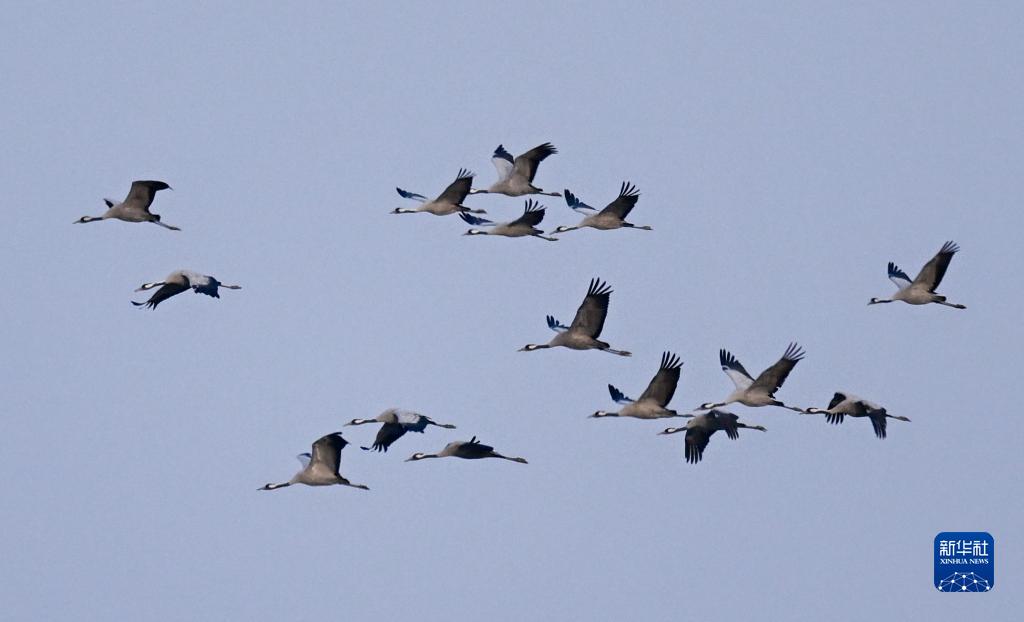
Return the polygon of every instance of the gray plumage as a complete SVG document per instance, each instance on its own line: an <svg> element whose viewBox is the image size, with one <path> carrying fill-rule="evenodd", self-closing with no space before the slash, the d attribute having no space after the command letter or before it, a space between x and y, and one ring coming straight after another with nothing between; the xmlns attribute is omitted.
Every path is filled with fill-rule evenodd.
<svg viewBox="0 0 1024 622"><path fill-rule="evenodd" d="M110 219L116 219L128 222L152 222L168 229L179 231L178 227L165 224L161 221L160 215L151 213L149 209L155 197L156 192L165 189L171 189L169 185L162 181L146 180L138 180L132 182L128 195L122 202L115 204L111 199L104 199L108 209L101 217L85 216L74 222L74 224L94 222Z"/></svg>
<svg viewBox="0 0 1024 622"><path fill-rule="evenodd" d="M270 482L258 490L273 490L296 484L302 484L312 486L341 485L368 490L367 486L360 484L353 484L339 473L341 451L349 443L342 437L340 431L323 436L312 444L312 454L301 454L297 457L304 463L304 468L297 473L287 482L274 484Z"/></svg>
<svg viewBox="0 0 1024 622"><path fill-rule="evenodd" d="M858 418L865 417L871 421L876 436L880 439L885 439L887 435L887 419L890 418L908 422L911 420L904 416L896 416L888 414L885 408L846 392L836 392L829 404L827 409L811 408L805 410L805 414L824 414L828 422L836 425L841 424L846 416Z"/></svg>
<svg viewBox="0 0 1024 622"><path fill-rule="evenodd" d="M464 212L459 215L467 224L489 228L486 230L471 228L463 235L494 235L514 238L531 236L550 241L557 241L557 239L543 235L544 232L536 227L544 218L546 208L532 199L526 201L523 214L516 220L504 223L495 223L489 220L472 216Z"/></svg>
<svg viewBox="0 0 1024 622"><path fill-rule="evenodd" d="M355 419L344 425L349 426L377 423L383 424L379 430L371 447L360 447L364 450L387 451L390 446L407 432L423 433L428 425L449 429L455 429L455 425L437 423L429 417L415 412L390 408L371 419Z"/></svg>
<svg viewBox="0 0 1024 622"><path fill-rule="evenodd" d="M405 461L416 461L431 458L454 457L466 459L498 458L524 464L528 464L526 460L520 457L509 457L495 452L493 447L478 442L475 436L469 441L458 441L447 444L444 449L435 454L415 453Z"/></svg>
<svg viewBox="0 0 1024 622"><path fill-rule="evenodd" d="M550 143L544 143L514 158L503 146L499 145L492 156L492 161L498 174L498 180L486 190L472 190L471 193L496 193L514 197L531 194L539 194L551 196L562 196L557 192L545 192L532 184L539 164L550 155L557 153L556 148Z"/></svg>
<svg viewBox="0 0 1024 622"><path fill-rule="evenodd" d="M414 209L402 208L396 208L390 213L394 214L417 213L426 213L441 216L464 212L471 213L487 213L482 209L471 209L461 204L469 194L474 174L466 169L460 169L456 179L448 185L444 191L433 200L427 200L425 196L396 188L397 192L404 198L421 201L422 205Z"/></svg>
<svg viewBox="0 0 1024 622"><path fill-rule="evenodd" d="M610 230L622 228L632 228L652 231L652 227L646 225L640 226L630 223L625 220L636 204L640 196L636 187L629 183L624 181L621 186L619 196L603 209L595 213L586 215L580 223L574 226L559 226L552 233L562 233L586 227L602 230ZM593 209L583 203L566 188L564 194L566 201L571 208L582 213L587 209Z"/></svg>
<svg viewBox="0 0 1024 622"><path fill-rule="evenodd" d="M686 417L691 415L682 415L666 407L673 397L676 390L680 375L682 363L677 355L666 351L662 356L660 368L639 399L635 400L627 397L612 385L608 384L608 389L613 401L624 405L618 412L598 411L590 416L596 418L607 417L629 417L641 419L655 419L673 417Z"/></svg>
<svg viewBox="0 0 1024 622"><path fill-rule="evenodd" d="M720 402L703 404L697 409L707 410L721 407L736 402L750 407L777 406L804 413L803 409L789 406L775 399L774 394L783 384L791 371L804 356L802 349L795 343L791 343L781 358L773 365L765 370L755 379L750 376L740 362L728 351L720 349L720 362L722 369L734 383L735 389L726 399Z"/></svg>
<svg viewBox="0 0 1024 622"><path fill-rule="evenodd" d="M529 351L557 347L564 347L576 350L596 349L623 356L631 356L630 352L612 349L608 343L599 340L607 314L612 289L598 278L593 278L590 283L587 294L579 308L571 325L566 327L552 316L547 316L547 325L558 334L546 344L528 344L519 351Z"/></svg>
<svg viewBox="0 0 1024 622"><path fill-rule="evenodd" d="M134 291L144 291L156 287L161 287L145 302L138 302L132 301L133 305L154 309L163 301L175 295L191 289L197 294L201 293L219 299L219 288L234 289L242 289L237 285L227 285L220 282L214 277L186 270L176 270L168 275L163 281L145 283Z"/></svg>
<svg viewBox="0 0 1024 622"><path fill-rule="evenodd" d="M869 301L868 305L901 301L913 305L921 305L931 303L935 303L958 309L966 309L964 305L947 302L946 297L935 292L941 282L954 255L960 250L958 245L951 241L946 241L940 250L921 270L913 281L893 262L888 263L887 271L890 279L897 286L898 290L890 299L873 298Z"/></svg>
<svg viewBox="0 0 1024 622"><path fill-rule="evenodd" d="M735 440L739 437L739 428L752 429L762 431L767 431L763 426L755 425L750 425L740 422L735 414L718 410L712 410L706 413L694 416L689 420L685 426L666 429L658 434L667 435L685 431L684 454L685 459L688 463L695 464L701 461L704 451L709 443L711 437L717 430L724 430L730 439Z"/></svg>

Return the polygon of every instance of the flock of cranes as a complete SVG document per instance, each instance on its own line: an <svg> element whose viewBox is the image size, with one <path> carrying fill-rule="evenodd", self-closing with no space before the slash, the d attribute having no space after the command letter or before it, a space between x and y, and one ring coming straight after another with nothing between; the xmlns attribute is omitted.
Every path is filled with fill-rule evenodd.
<svg viewBox="0 0 1024 622"><path fill-rule="evenodd" d="M400 197L420 202L417 208L395 208L391 214L427 213L437 216L457 215L472 227L464 234L538 238L557 242L553 236L586 227L602 230L628 228L652 231L649 225L636 225L626 220L641 196L632 182L622 182L618 196L600 211L589 206L567 189L562 192L546 192L533 184L539 164L558 150L550 143L544 143L514 158L501 144L491 157L499 179L486 189L473 189L474 174L465 169L434 199L396 187ZM680 413L668 406L675 395L683 364L677 353L664 351L657 372L643 393L634 400L609 383L608 390L619 411L594 411L592 418L617 417L643 419L686 418L686 426L665 428L659 435L684 434L684 459L691 464L700 462L713 434L722 429L730 439L738 440L740 429L767 431L763 426L744 423L734 414L720 409L735 402L749 407L773 406L809 415L824 415L827 422L841 425L845 417L868 418L879 440L887 437L887 419L910 421L907 417L890 415L884 407L846 392L836 392L826 408L802 408L785 404L774 397L805 353L797 343L790 343L780 359L753 378L735 356L726 349L719 350L719 365L735 387L722 401L701 403L692 413ZM519 350L528 352L558 347L576 350L599 350L627 358L633 355L628 351L615 349L600 339L608 313L612 288L599 278L593 278L571 324L567 325L547 314L546 325L557 334L547 343L526 345ZM888 263L888 275L898 289L891 298L870 298L869 305L899 301L914 305L934 303L962 310L965 305L952 303L936 291L959 247L949 240L912 280L895 263ZM512 197L539 195L563 197L568 207L584 216L576 225L560 225L547 234L537 227L544 221L546 207L528 197L523 214L515 220L498 223L476 215L487 211L463 205L469 196L478 194L501 194ZM288 482L267 484L259 490L273 490L299 484L312 486L341 485L368 490L368 486L352 483L339 473L341 451L349 444L338 431L315 440L311 452L298 455L302 468ZM157 192L171 187L163 181L134 181L125 199L118 204L106 198L107 211L102 216L84 216L74 223L86 223L112 219L135 223L150 222L174 231L181 229L162 222L160 216L149 211ZM455 429L453 424L439 423L422 414L392 408L371 419L353 418L346 426L381 424L373 443L361 449L383 453L408 432L424 433L427 428ZM189 290L219 299L219 289L242 289L237 285L226 285L214 277L187 270L175 270L161 281L143 283L136 291L160 288L145 302L132 301L133 306L154 309L168 298ZM525 458L505 456L473 437L468 441L453 441L435 454L416 452L407 461L446 457L469 459L495 458L526 464Z"/></svg>

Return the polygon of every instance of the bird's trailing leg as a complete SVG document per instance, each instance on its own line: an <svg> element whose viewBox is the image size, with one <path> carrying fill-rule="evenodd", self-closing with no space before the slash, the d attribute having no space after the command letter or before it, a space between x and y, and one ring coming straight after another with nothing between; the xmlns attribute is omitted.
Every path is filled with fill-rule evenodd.
<svg viewBox="0 0 1024 622"><path fill-rule="evenodd" d="M159 220L152 220L153 223L170 230L178 231L182 230L178 227L174 226L163 223Z"/></svg>
<svg viewBox="0 0 1024 622"><path fill-rule="evenodd" d="M609 347L610 348L603 348L603 351L611 353L620 356L627 357L631 357L633 353L626 351L613 349Z"/></svg>

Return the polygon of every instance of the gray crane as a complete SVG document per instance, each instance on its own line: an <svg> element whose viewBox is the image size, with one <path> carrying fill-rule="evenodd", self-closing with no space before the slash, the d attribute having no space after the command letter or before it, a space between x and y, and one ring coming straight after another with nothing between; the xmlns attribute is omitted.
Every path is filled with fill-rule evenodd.
<svg viewBox="0 0 1024 622"><path fill-rule="evenodd" d="M891 418L907 422L911 420L904 416L896 416L888 414L885 408L846 392L836 392L829 404L827 409L811 408L804 410L808 414L824 414L828 422L837 425L842 423L845 416L856 417L867 417L871 422L876 436L880 439L885 439L887 435L887 419Z"/></svg>
<svg viewBox="0 0 1024 622"><path fill-rule="evenodd" d="M625 220L638 201L640 195L635 186L624 180L621 187L619 196L600 211L584 203L567 189L564 192L565 199L570 208L585 215L584 219L578 224L574 226L559 226L552 233L562 233L586 227L602 230L610 230L622 228L631 228L643 230L652 230L652 227L646 225L640 226L630 223Z"/></svg>
<svg viewBox="0 0 1024 622"><path fill-rule="evenodd" d="M738 429L742 428L766 431L763 426L741 423L735 414L718 410L712 410L706 413L694 416L683 427L667 428L658 434L667 435L685 431L684 456L688 463L695 464L701 461L705 449L709 443L710 438L717 430L724 430L729 438L733 440L738 439L739 434Z"/></svg>
<svg viewBox="0 0 1024 622"><path fill-rule="evenodd" d="M395 208L391 214L426 213L442 216L465 212L474 213L487 213L482 209L471 209L461 204L469 194L474 174L466 169L460 169L456 179L435 199L429 200L423 195L406 191L400 188L396 188L397 192L404 198L420 201L422 205L414 209L402 208Z"/></svg>
<svg viewBox="0 0 1024 622"><path fill-rule="evenodd" d="M258 490L274 490L296 484L303 484L311 486L342 485L365 490L370 490L367 486L360 484L354 484L339 474L340 456L342 449L349 443L342 437L340 431L323 436L312 444L312 453L298 454L298 458L304 467L287 482L281 483L269 483Z"/></svg>
<svg viewBox="0 0 1024 622"><path fill-rule="evenodd" d="M791 371L805 354L796 343L790 343L782 357L773 365L762 372L755 381L732 354L724 349L720 350L720 362L722 369L734 383L735 389L723 402L707 403L700 405L697 410L708 410L718 408L736 402L750 407L777 406L803 413L803 409L788 406L774 398L774 394L783 384Z"/></svg>
<svg viewBox="0 0 1024 622"><path fill-rule="evenodd" d="M472 228L463 235L495 235L509 237L522 237L531 236L550 241L557 241L559 239L543 235L544 232L536 227L544 218L546 208L529 198L525 205L524 213L514 221L503 223L495 223L489 220L469 215L463 211L459 216L470 225L488 227L488 231Z"/></svg>
<svg viewBox="0 0 1024 622"><path fill-rule="evenodd" d="M938 252L921 270L913 281L894 262L889 262L887 269L889 279L897 286L898 290L890 299L871 298L868 305L901 301L913 305L921 305L931 303L935 303L958 309L966 309L965 305L947 302L946 297L935 293L944 276L953 256L960 250L958 244L947 240Z"/></svg>
<svg viewBox="0 0 1024 622"><path fill-rule="evenodd" d="M431 425L448 429L455 429L455 425L437 423L427 416L410 411L389 408L377 416L371 419L354 419L344 426L352 426L377 423L383 423L371 447L360 447L364 450L374 450L380 452L387 452L390 446L407 432L424 433L426 427Z"/></svg>
<svg viewBox="0 0 1024 622"><path fill-rule="evenodd" d="M528 344L518 351L529 351L557 347L564 347L576 350L596 349L622 356L631 356L631 352L612 349L608 343L597 339L601 335L607 314L612 289L598 278L593 278L590 283L586 297L578 309L571 326L566 326L550 315L546 317L548 327L558 334L546 344Z"/></svg>
<svg viewBox="0 0 1024 622"><path fill-rule="evenodd" d="M169 185L163 181L145 180L137 180L132 182L128 195L122 202L115 204L111 199L103 199L108 208L102 216L83 216L72 224L95 222L110 219L116 219L128 222L151 222L171 230L180 231L180 228L162 223L160 215L151 213L149 209L155 197L155 192L166 189L171 189Z"/></svg>
<svg viewBox="0 0 1024 622"><path fill-rule="evenodd" d="M449 443L439 452L435 454L415 453L405 461L416 461L429 458L454 457L467 459L499 458L527 465L526 459L519 457L509 457L495 452L493 447L478 442L475 436L469 441L458 441Z"/></svg>
<svg viewBox="0 0 1024 622"><path fill-rule="evenodd" d="M500 144L492 156L492 161L497 171L499 179L487 189L474 189L470 193L496 193L514 197L532 194L538 194L552 196L562 196L557 192L545 192L532 184L539 164L550 155L557 153L556 148L548 142L540 145L515 158Z"/></svg>
<svg viewBox="0 0 1024 622"><path fill-rule="evenodd" d="M680 376L682 363L678 356L667 351L662 354L660 368L638 400L627 397L610 383L608 389L613 401L624 406L617 412L599 410L590 416L594 418L611 417L631 417L641 419L656 419L672 417L688 417L693 415L682 415L666 407L674 396Z"/></svg>
<svg viewBox="0 0 1024 622"><path fill-rule="evenodd" d="M138 307L147 307L154 310L162 301L178 294L191 289L197 294L201 293L219 299L219 288L238 290L241 286L224 284L213 277L186 270L176 270L168 275L163 281L145 283L135 290L136 292L148 290L155 287L161 287L145 302L131 302Z"/></svg>

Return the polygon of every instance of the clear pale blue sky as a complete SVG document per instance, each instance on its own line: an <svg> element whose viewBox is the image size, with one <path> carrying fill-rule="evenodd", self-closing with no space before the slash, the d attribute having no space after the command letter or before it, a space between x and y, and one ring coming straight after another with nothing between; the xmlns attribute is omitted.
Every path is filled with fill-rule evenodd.
<svg viewBox="0 0 1024 622"><path fill-rule="evenodd" d="M0 31L0 189L4 198L3 406L0 601L9 619L389 619L646 619L1008 619L1021 611L1021 409L1014 403L1021 339L1022 22L1024 10L1012 3L708 4L656 6L308 3L227 4L52 3L8 5ZM680 437L657 437L665 422L585 419L593 410L611 408L606 383L637 395L668 348L686 361L674 405L684 410L729 393L716 351L730 347L751 371L766 367L795 339L808 351L778 396L791 404L823 406L837 388L870 397L914 422L893 422L884 442L860 419L838 426L778 409L733 409L770 431L713 440L700 466L684 464ZM433 196L464 166L493 181L489 156L499 142L517 154L546 140L560 149L540 167L537 184L604 205L627 178L643 192L632 219L655 231L574 232L559 242L460 237L466 226L455 218L393 215L397 185ZM292 488L265 494L257 486L290 477L312 439L393 405L459 425L401 439L386 456L346 449L342 472L373 490ZM953 598L932 587L932 539L942 530L989 530L997 543L996 587L990 594ZM519 354L522 344L549 339L545 313L569 321L593 275L615 287L604 336L634 358L561 350ZM864 304L892 291L884 266L891 259L913 274L949 238L962 245L940 290L969 309ZM187 267L245 286L216 300L185 293L150 313L130 306L134 287ZM132 179L167 180L152 209L183 232L117 222L70 224L124 195ZM531 464L447 460L405 464L404 457L474 435ZM502 220L521 212L522 200L486 195L468 201ZM547 229L577 220L561 200L548 197ZM371 441L375 428L346 428L354 443Z"/></svg>

